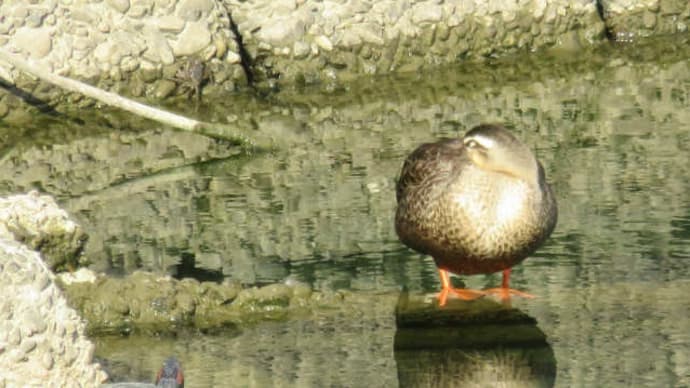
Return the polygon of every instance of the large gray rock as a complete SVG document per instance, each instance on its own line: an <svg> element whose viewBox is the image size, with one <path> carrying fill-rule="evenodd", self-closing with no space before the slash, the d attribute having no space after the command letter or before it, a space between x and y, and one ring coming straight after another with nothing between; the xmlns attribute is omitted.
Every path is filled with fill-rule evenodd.
<svg viewBox="0 0 690 388"><path fill-rule="evenodd" d="M41 387L96 386L108 377L93 360L94 345L85 337L85 326L75 311L67 305L67 301L54 282L54 276L43 262L39 254L20 243L4 236L0 236L0 372L0 387Z"/></svg>
<svg viewBox="0 0 690 388"><path fill-rule="evenodd" d="M72 269L87 263L81 254L87 237L79 225L70 219L67 213L57 205L52 197L46 195L42 195L34 190L25 195L17 195L4 198L0 198L0 236L13 239L41 252L49 268L53 270Z"/></svg>

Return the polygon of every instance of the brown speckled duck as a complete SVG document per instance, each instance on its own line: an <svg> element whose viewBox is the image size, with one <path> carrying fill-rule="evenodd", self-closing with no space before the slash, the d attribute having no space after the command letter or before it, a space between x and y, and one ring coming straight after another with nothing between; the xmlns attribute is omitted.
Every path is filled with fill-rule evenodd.
<svg viewBox="0 0 690 388"><path fill-rule="evenodd" d="M445 139L421 145L406 158L396 188L398 206L395 221L396 231L402 242L414 250L432 256L439 270L442 286L438 302L444 306L449 290L463 299L474 299L489 293L496 293L505 298L511 295L532 296L509 288L510 269L536 250L552 232L557 222L557 207L554 195L546 180L543 168L531 150L501 125L479 125L466 133L462 139ZM492 273L503 270L502 287L483 291L451 288L448 272L467 275Z"/></svg>

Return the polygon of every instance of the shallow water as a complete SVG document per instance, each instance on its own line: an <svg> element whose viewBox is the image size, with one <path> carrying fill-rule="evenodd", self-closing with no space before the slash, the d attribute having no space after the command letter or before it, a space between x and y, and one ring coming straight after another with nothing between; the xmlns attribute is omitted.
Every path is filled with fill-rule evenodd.
<svg viewBox="0 0 690 388"><path fill-rule="evenodd" d="M176 338L98 338L97 354L110 362L119 379L148 380L167 354L179 354L189 386L396 386L406 367L394 345L396 326L393 310L402 286L416 295L437 290L438 278L432 261L401 246L393 231L394 185L402 160L417 144L444 136L457 136L480 122L504 122L537 151L558 196L560 213L557 229L541 249L513 271L512 285L538 296L534 300L515 299L512 306L534 319L555 359L555 386L690 386L690 246L690 52L686 36L632 45L609 47L585 54L586 59L513 58L478 66L462 65L425 75L404 75L363 80L331 91L285 90L266 98L234 96L186 112L275 134L278 150L243 156L227 145L197 136L165 130L107 111L75 121L73 113L43 120L21 130L8 126L0 161L0 191L7 194L36 188L59 197L60 203L80 220L90 236L87 252L96 268L120 275L139 268L203 279L231 278L250 286L293 279L307 282L319 290L345 289L371 293L371 306L358 309L358 315L336 314L318 319L265 323L215 335L190 334ZM511 380L485 361L478 386ZM499 275L463 277L468 286L481 288L498 284ZM467 376L451 369L433 369L433 374L449 374L440 381L472 385ZM472 348L462 354L479 361ZM415 357L421 363L428 355L421 350Z"/></svg>

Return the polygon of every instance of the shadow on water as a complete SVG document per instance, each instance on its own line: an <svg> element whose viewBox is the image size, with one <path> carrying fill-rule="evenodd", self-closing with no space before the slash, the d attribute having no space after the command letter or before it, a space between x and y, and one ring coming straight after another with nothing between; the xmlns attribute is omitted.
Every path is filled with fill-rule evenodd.
<svg viewBox="0 0 690 388"><path fill-rule="evenodd" d="M448 387L459 386L554 387L557 367L554 353L543 331L538 328L536 320L522 311L486 298L468 302L451 298L446 306L439 308L435 298L401 293L396 312L396 330L394 342L394 351L398 375L398 381L401 387Z"/></svg>

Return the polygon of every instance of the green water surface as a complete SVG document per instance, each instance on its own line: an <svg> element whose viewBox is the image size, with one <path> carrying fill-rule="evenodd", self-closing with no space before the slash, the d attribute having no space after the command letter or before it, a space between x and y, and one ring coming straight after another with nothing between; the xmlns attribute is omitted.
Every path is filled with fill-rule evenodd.
<svg viewBox="0 0 690 388"><path fill-rule="evenodd" d="M19 126L0 122L0 193L7 194L36 189L54 195L91 235L86 252L96 268L119 276L140 269L202 279L233 279L250 286L297 279L319 290L345 289L372 293L371 306L357 316L337 315L301 321L269 322L217 335L186 334L177 338L97 338L97 355L107 360L119 379L150 380L166 354L178 354L189 386L397 386L399 373L392 341L397 327L391 308L401 287L417 294L433 292L439 285L433 261L405 248L397 240L392 223L395 206L394 183L403 159L416 145L442 137L459 136L480 122L503 122L536 151L558 196L559 224L547 244L513 271L512 285L538 296L533 300L513 300L513 306L535 319L555 357L556 386L690 386L690 115L690 51L687 37L673 37L628 45L604 47L580 54L539 54L443 68L432 74L410 74L364 79L345 85L284 90L266 95L209 96L200 106L188 102L170 108L211 121L227 121L249 131L262 131L276 137L276 150L246 154L223 142L168 129L109 110L70 111L48 116L39 114ZM481 288L499 284L499 275L463 277L467 285ZM485 372L486 386L496 385L495 375ZM463 387L463 374L452 380Z"/></svg>

